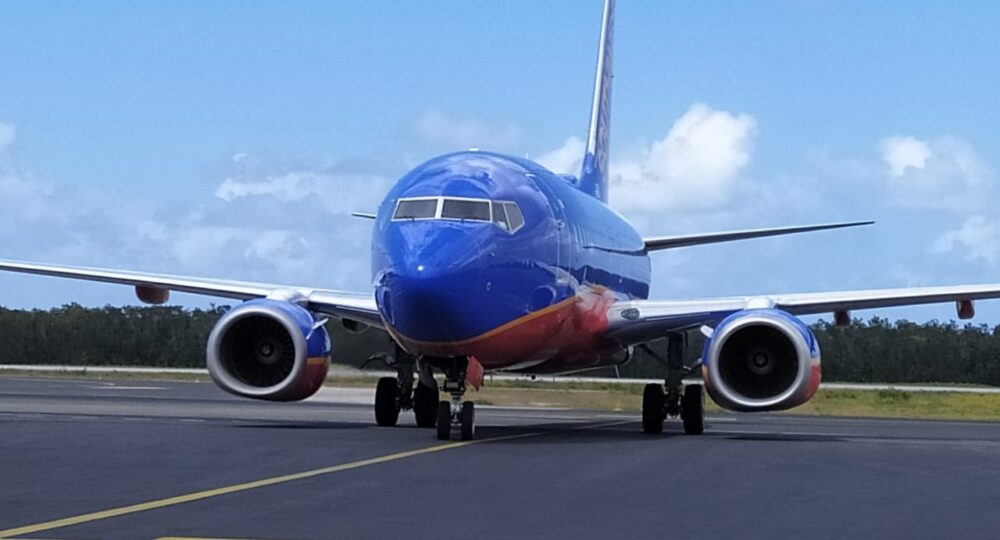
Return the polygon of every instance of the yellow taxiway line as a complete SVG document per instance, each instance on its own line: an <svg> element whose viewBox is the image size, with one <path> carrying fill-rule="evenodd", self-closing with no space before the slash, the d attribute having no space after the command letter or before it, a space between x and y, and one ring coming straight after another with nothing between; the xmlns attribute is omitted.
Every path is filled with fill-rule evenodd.
<svg viewBox="0 0 1000 540"><path fill-rule="evenodd" d="M15 536L32 534L152 510L159 509L256 489L365 467L463 447L479 443L493 442L541 435L535 432L477 440L449 443L326 467L207 490L142 503L64 518L0 531L0 538L10 538Z"/></svg>

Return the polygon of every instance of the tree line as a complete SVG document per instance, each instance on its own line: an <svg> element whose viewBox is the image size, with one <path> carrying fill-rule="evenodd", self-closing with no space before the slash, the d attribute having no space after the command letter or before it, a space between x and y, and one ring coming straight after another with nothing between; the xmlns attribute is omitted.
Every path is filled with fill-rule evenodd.
<svg viewBox="0 0 1000 540"><path fill-rule="evenodd" d="M73 304L50 310L13 310L0 307L0 364L38 364L110 366L204 367L206 341L211 328L228 307L216 306L206 309L186 309L179 307L117 307L89 308ZM861 382L959 383L1000 385L1000 327L934 321L919 324L903 320L894 322L878 317L867 320L856 319L847 327L837 327L822 320L812 327L822 347L824 381ZM372 328L359 332L349 332L334 320L327 325L333 339L335 363L361 367L373 354L392 351L392 342L385 332ZM663 339L637 350L632 360L620 368L600 370L593 375L651 378L663 377L664 369L655 357L665 355ZM703 338L696 332L689 336L688 362L693 362L701 352ZM367 367L384 368L377 361Z"/></svg>

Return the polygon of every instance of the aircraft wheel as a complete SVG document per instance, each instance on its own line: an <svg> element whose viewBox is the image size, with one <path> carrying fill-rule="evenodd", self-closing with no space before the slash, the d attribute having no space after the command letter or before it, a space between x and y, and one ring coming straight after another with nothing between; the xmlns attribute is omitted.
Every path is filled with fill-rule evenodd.
<svg viewBox="0 0 1000 540"><path fill-rule="evenodd" d="M642 408L642 425L644 433L655 434L662 433L665 416L665 397L662 385L650 383L645 386L643 395Z"/></svg>
<svg viewBox="0 0 1000 540"><path fill-rule="evenodd" d="M377 425L388 427L397 425L400 409L398 401L399 388L397 379L393 377L383 377L378 380L376 388L375 403L375 415Z"/></svg>
<svg viewBox="0 0 1000 540"><path fill-rule="evenodd" d="M691 435L701 435L704 431L704 398L703 387L700 385L689 385L685 387L683 396L681 402L681 415L685 433Z"/></svg>
<svg viewBox="0 0 1000 540"><path fill-rule="evenodd" d="M449 440L451 431L451 404L447 401L439 401L437 408L437 438L440 440Z"/></svg>
<svg viewBox="0 0 1000 540"><path fill-rule="evenodd" d="M417 426L422 427L434 427L436 423L436 418L439 400L439 393L437 389L418 383L415 387L413 409Z"/></svg>
<svg viewBox="0 0 1000 540"><path fill-rule="evenodd" d="M467 401L462 404L460 415L461 434L462 440L468 441L473 439L475 434L475 422L474 424L475 415L474 402Z"/></svg>

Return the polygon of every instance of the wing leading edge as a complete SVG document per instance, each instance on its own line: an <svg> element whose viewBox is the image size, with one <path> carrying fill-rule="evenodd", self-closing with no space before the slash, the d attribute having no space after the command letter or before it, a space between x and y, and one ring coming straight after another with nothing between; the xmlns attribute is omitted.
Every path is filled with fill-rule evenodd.
<svg viewBox="0 0 1000 540"><path fill-rule="evenodd" d="M816 293L786 294L677 301L655 301L643 300L619 302L611 307L608 316L610 337L624 344L635 344L661 337L669 332L693 328L706 324L714 324L734 312L749 309L774 308L796 315L804 315L951 302L961 302L1000 298L1000 284L952 286Z"/></svg>
<svg viewBox="0 0 1000 540"><path fill-rule="evenodd" d="M82 267L41 264L0 260L0 271L6 271L133 286L139 288L155 289L242 300L271 297L305 304L311 310L336 317L349 319L373 326L383 327L373 296L332 290L248 282L222 280Z"/></svg>

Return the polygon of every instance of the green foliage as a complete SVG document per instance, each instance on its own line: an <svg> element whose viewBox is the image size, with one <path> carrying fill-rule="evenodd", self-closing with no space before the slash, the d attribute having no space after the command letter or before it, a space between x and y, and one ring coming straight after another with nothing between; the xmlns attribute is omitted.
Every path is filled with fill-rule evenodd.
<svg viewBox="0 0 1000 540"><path fill-rule="evenodd" d="M0 364L125 365L164 367L203 367L206 339L215 322L229 307L188 310L178 307L120 307L86 308L73 304L51 310L12 310L0 308ZM823 353L823 377L824 381L983 384L1000 386L1000 326L993 328L983 325L958 325L954 322L917 324L905 320L892 323L881 317L866 321L856 320L848 327L840 328L823 321L813 326ZM335 320L328 325L334 344L334 362L361 367L372 354L393 349L392 341L385 332L375 329L354 333L348 332ZM655 356L665 357L665 340L649 343L652 354L638 347L634 359L616 372L624 377L657 378L664 376L664 368ZM703 339L697 332L689 336L688 364L694 363L702 351ZM886 390L877 396L884 401L908 399ZM614 369L591 373L596 376L616 376ZM382 364L375 362L370 367L383 368Z"/></svg>
<svg viewBox="0 0 1000 540"><path fill-rule="evenodd" d="M823 380L829 382L861 382L980 384L1000 386L1000 326L993 328L986 325L959 325L952 321L945 323L935 321L919 324L904 320L893 323L883 318L876 317L866 321L855 319L850 326L841 328L823 320L811 327L820 343L823 360ZM617 370L622 377L657 378L664 376L665 368L655 357L665 358L665 339L648 344L654 355L641 348L637 348L633 360ZM690 336L686 364L693 364L701 354L704 341L699 332ZM597 371L594 376L616 376L615 369Z"/></svg>
<svg viewBox="0 0 1000 540"><path fill-rule="evenodd" d="M140 365L158 367L200 367L204 365L204 352L206 340L212 325L225 310L221 307L190 311L177 307L122 307L86 308L72 304L48 311L37 310L27 311L0 309L0 363L9 364L114 365Z"/></svg>
<svg viewBox="0 0 1000 540"><path fill-rule="evenodd" d="M121 307L85 308L75 303L51 310L11 310L0 307L0 364L26 364L172 367L183 368L204 368L207 338L213 326L229 306L214 306L209 309L186 310L180 307ZM334 344L334 358L338 363L360 366L374 353L391 350L392 342L385 332L371 329L358 333L347 332L336 320L327 324ZM373 367L385 367L377 363Z"/></svg>

